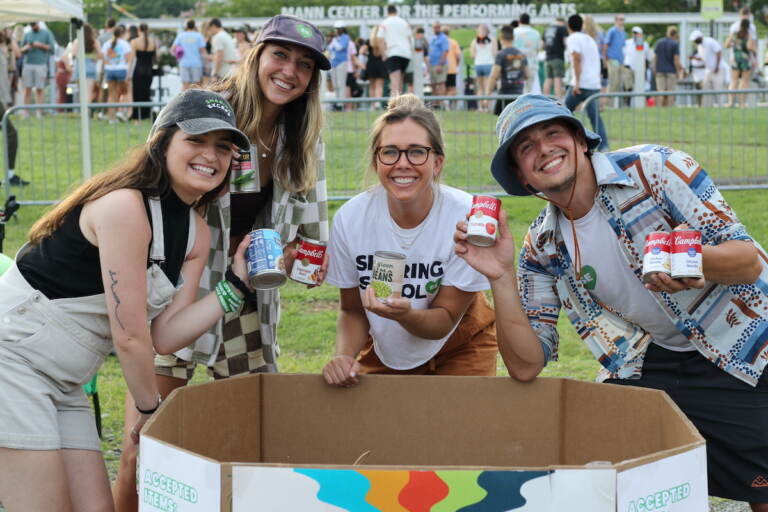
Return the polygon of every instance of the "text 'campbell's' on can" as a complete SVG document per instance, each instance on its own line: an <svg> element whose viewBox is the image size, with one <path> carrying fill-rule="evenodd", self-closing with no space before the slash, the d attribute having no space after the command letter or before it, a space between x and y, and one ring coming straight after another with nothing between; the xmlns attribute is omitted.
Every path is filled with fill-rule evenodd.
<svg viewBox="0 0 768 512"><path fill-rule="evenodd" d="M291 279L298 282L310 285L318 285L319 275L324 259L326 248L325 243L307 238L302 238L297 251L297 255L291 273Z"/></svg>
<svg viewBox="0 0 768 512"><path fill-rule="evenodd" d="M376 251L374 254L371 280L370 284L373 288L377 299L383 302L389 298L397 298L401 297L404 276L406 255L401 253L386 251Z"/></svg>
<svg viewBox="0 0 768 512"><path fill-rule="evenodd" d="M501 203L499 199L489 196L474 196L467 225L467 241L472 244L478 246L490 246L495 243L498 226Z"/></svg>
<svg viewBox="0 0 768 512"><path fill-rule="evenodd" d="M701 234L698 230L684 229L675 229L672 234L671 267L671 277L676 279L681 278L699 278L703 277L702 248L701 243Z"/></svg>
<svg viewBox="0 0 768 512"><path fill-rule="evenodd" d="M648 282L650 277L659 273L670 275L671 271L670 255L671 249L671 234L661 231L650 232L646 237L643 258L643 265L642 278L643 282Z"/></svg>
<svg viewBox="0 0 768 512"><path fill-rule="evenodd" d="M249 281L254 289L265 290L276 288L283 285L287 279L283 258L283 251L280 236L274 229L258 229L250 233L250 241L246 255Z"/></svg>

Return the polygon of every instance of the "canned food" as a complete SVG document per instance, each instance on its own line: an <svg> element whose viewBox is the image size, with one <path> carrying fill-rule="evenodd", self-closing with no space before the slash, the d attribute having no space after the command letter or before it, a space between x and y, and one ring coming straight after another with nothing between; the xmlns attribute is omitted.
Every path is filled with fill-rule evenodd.
<svg viewBox="0 0 768 512"><path fill-rule="evenodd" d="M292 268L291 279L298 282L310 285L318 285L319 273L323 263L326 247L325 243L307 238L302 238L301 242L298 248L297 256Z"/></svg>
<svg viewBox="0 0 768 512"><path fill-rule="evenodd" d="M467 241L472 244L478 246L490 246L495 243L500 209L501 204L500 200L490 196L474 196L473 199L467 226Z"/></svg>
<svg viewBox="0 0 768 512"><path fill-rule="evenodd" d="M231 189L231 193L247 193L258 192L261 190L258 172L256 165L256 157L255 146L251 145L249 149L238 149L238 155L233 157L231 165L232 172L231 181L232 185Z"/></svg>
<svg viewBox="0 0 768 512"><path fill-rule="evenodd" d="M671 267L671 277L676 279L681 278L699 278L703 277L701 234L699 231L687 229L675 229L672 234Z"/></svg>
<svg viewBox="0 0 768 512"><path fill-rule="evenodd" d="M642 278L643 282L648 282L650 277L659 273L663 273L669 275L671 271L670 255L671 245L671 234L661 231L656 231L646 235L643 259L643 267Z"/></svg>
<svg viewBox="0 0 768 512"><path fill-rule="evenodd" d="M371 281L370 285L373 287L376 297L382 302L389 298L397 298L401 296L404 276L406 255L401 253L386 251L376 251L374 254Z"/></svg>
<svg viewBox="0 0 768 512"><path fill-rule="evenodd" d="M251 239L246 253L249 280L253 288L260 290L266 290L276 288L284 284L287 280L283 258L283 251L280 236L274 229L258 229L250 233Z"/></svg>

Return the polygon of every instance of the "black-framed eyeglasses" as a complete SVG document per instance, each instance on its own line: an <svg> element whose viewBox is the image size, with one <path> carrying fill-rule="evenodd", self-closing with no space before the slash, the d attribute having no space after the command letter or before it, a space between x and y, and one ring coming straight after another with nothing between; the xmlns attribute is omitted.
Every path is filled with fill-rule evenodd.
<svg viewBox="0 0 768 512"><path fill-rule="evenodd" d="M411 146L406 149L400 149L395 146L379 146L376 150L377 157L382 164L387 165L393 165L397 163L403 153L410 164L415 165L421 165L425 163L429 157L429 153L433 148L425 146Z"/></svg>

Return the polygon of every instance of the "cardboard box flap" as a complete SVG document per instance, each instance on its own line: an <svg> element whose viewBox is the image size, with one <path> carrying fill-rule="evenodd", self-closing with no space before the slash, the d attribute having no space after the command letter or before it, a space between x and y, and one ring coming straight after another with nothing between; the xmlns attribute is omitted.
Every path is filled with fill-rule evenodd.
<svg viewBox="0 0 768 512"><path fill-rule="evenodd" d="M640 464L653 461L652 454L703 441L701 437L670 399L661 391L636 387L567 380L563 397L564 412L562 419L563 443L561 447L562 463L570 465L580 465L595 461L608 461L615 464L630 460Z"/></svg>
<svg viewBox="0 0 768 512"><path fill-rule="evenodd" d="M559 399L561 383L556 380L543 379L524 385L509 379L470 377L459 378L426 376L365 376L357 387L337 388L327 386L319 375L262 375L264 389L263 446L262 461L269 463L351 465L365 452L364 464L410 466L538 466L558 463Z"/></svg>
<svg viewBox="0 0 768 512"><path fill-rule="evenodd" d="M261 421L262 417L261 394L261 379L248 377L228 379L225 385L213 382L176 389L163 404L161 410L150 419L142 434L174 445L189 451L221 462L235 460L246 462L261 462Z"/></svg>

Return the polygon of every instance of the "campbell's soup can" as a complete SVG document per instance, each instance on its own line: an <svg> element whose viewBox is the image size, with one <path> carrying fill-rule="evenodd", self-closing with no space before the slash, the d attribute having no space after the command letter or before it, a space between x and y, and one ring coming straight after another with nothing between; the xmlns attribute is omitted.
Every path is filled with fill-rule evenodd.
<svg viewBox="0 0 768 512"><path fill-rule="evenodd" d="M372 272L370 286L373 287L376 297L382 302L389 298L397 298L401 297L404 276L406 255L401 253L386 251L376 251L374 254Z"/></svg>
<svg viewBox="0 0 768 512"><path fill-rule="evenodd" d="M478 246L490 246L495 243L498 226L498 222L501 203L499 199L489 196L474 196L473 199L467 226L467 241L472 244Z"/></svg>
<svg viewBox="0 0 768 512"><path fill-rule="evenodd" d="M251 238L246 255L249 281L254 289L265 290L276 288L284 284L287 279L283 258L283 251L280 236L274 229L258 229L250 233Z"/></svg>
<svg viewBox="0 0 768 512"><path fill-rule="evenodd" d="M643 259L643 267L642 278L644 282L648 281L650 277L659 273L664 273L668 275L671 273L671 262L670 258L671 248L671 234L661 231L656 231L646 235Z"/></svg>
<svg viewBox="0 0 768 512"><path fill-rule="evenodd" d="M671 263L671 278L699 278L703 277L701 234L698 230L682 229L676 229L672 232Z"/></svg>
<svg viewBox="0 0 768 512"><path fill-rule="evenodd" d="M231 193L251 193L260 191L260 182L256 167L256 155L255 146L251 146L249 149L237 149L237 156L232 158L231 167L232 171L231 182Z"/></svg>
<svg viewBox="0 0 768 512"><path fill-rule="evenodd" d="M318 284L319 274L323 263L326 247L325 243L307 238L302 238L297 251L297 255L291 273L291 279L298 282L310 285L314 285Z"/></svg>

